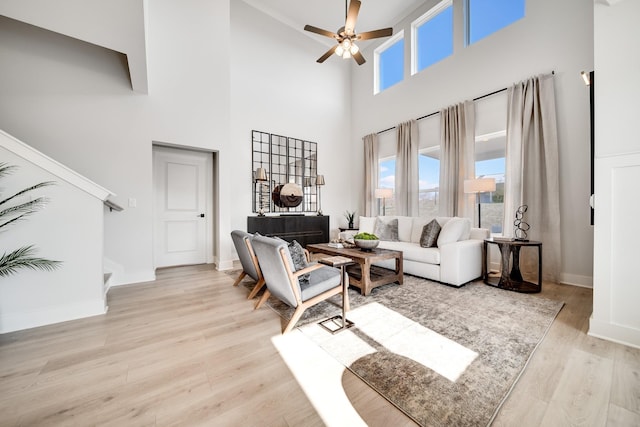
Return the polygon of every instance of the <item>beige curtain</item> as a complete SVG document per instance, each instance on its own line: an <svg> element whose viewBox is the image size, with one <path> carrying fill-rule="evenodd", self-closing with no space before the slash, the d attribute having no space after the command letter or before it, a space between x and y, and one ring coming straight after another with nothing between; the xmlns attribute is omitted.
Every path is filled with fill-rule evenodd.
<svg viewBox="0 0 640 427"><path fill-rule="evenodd" d="M416 120L411 120L397 125L397 151L395 181L395 207L396 215L413 216L418 216L418 187L419 183L418 162L418 128Z"/></svg>
<svg viewBox="0 0 640 427"><path fill-rule="evenodd" d="M464 102L441 110L441 153L440 170L439 211L441 216L457 216L470 218L473 224L475 203L474 194L464 194L464 180L475 178L475 105L472 100Z"/></svg>
<svg viewBox="0 0 640 427"><path fill-rule="evenodd" d="M514 223L516 210L522 205L527 205L528 209L523 218L530 226L528 233L528 239L542 242L543 261L543 279L558 282L560 272L561 258L559 190L558 145L553 74L532 78L514 85L508 89L507 145L506 149L504 234L508 237L514 237ZM523 274L532 274L537 271L537 260L533 250L527 251L522 250L520 264Z"/></svg>
<svg viewBox="0 0 640 427"><path fill-rule="evenodd" d="M365 176L364 203L364 216L378 216L378 209L375 197L375 190L378 184L378 135L374 133L363 137L364 147L364 172Z"/></svg>

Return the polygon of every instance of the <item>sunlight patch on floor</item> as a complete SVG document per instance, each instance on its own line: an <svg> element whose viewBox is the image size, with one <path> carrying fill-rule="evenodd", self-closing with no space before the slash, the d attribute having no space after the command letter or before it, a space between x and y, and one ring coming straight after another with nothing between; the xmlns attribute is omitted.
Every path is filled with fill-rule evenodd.
<svg viewBox="0 0 640 427"><path fill-rule="evenodd" d="M342 384L342 377L346 368L311 341L300 330L296 329L287 334L272 337L272 341L309 400L327 426L367 426L353 407L345 393Z"/></svg>
<svg viewBox="0 0 640 427"><path fill-rule="evenodd" d="M347 318L355 323L355 328L333 335L328 333L317 325L307 325L302 328L305 334L309 336L329 353L335 355L345 366L349 366L358 359L377 350L356 335L364 334L389 351L411 359L434 371L451 381L455 382L471 363L478 357L477 353L433 331L378 303L370 303L352 310L347 314Z"/></svg>

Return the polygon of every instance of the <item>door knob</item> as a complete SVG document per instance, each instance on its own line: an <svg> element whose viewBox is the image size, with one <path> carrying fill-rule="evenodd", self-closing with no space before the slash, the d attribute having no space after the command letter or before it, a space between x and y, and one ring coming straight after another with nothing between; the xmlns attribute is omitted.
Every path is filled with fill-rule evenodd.
<svg viewBox="0 0 640 427"><path fill-rule="evenodd" d="M199 217L203 218L206 216L204 215L206 214L202 213L198 215L200 216Z"/></svg>

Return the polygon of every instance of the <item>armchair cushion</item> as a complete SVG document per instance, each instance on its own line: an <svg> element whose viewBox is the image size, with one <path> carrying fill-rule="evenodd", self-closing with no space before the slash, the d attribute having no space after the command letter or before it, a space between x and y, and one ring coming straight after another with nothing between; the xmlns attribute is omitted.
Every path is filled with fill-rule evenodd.
<svg viewBox="0 0 640 427"><path fill-rule="evenodd" d="M309 265L307 261L306 255L304 249L298 241L294 240L288 244L289 251L296 271L303 269ZM299 280L301 286L309 282L310 273L306 273L299 276L298 280Z"/></svg>
<svg viewBox="0 0 640 427"><path fill-rule="evenodd" d="M314 270L310 273L308 273L309 277L308 281L304 284L301 284L301 298L303 302L333 288L340 285L340 270L327 266L322 265L320 268Z"/></svg>
<svg viewBox="0 0 640 427"><path fill-rule="evenodd" d="M255 236L253 241L255 251L269 290L274 296L292 307L299 306L294 292L298 291L302 302L321 294L325 291L340 285L340 270L320 264L312 264L296 272L289 248L288 242L278 239L260 236ZM294 277L303 274L309 274L309 281L302 283L298 281L290 282L287 267ZM288 266L284 265L280 250L284 250ZM296 291L292 286L297 287Z"/></svg>

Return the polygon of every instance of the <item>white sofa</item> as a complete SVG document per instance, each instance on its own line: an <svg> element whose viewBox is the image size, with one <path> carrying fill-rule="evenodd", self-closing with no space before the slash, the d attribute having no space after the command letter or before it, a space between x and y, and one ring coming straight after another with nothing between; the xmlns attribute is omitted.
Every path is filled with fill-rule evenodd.
<svg viewBox="0 0 640 427"><path fill-rule="evenodd" d="M382 221L388 226L390 221L397 220L397 241L380 240L379 248L403 251L403 269L405 273L459 287L481 276L482 264L482 241L490 236L489 229L471 228L471 222L468 218L450 217L440 217L434 218L441 227L436 247L421 247L420 242L423 229L433 218L419 217L388 216L384 217L360 217L359 230L341 233L341 238L347 240L351 238L358 232L376 233L376 221ZM395 266L393 260L387 260L375 264L392 270Z"/></svg>

